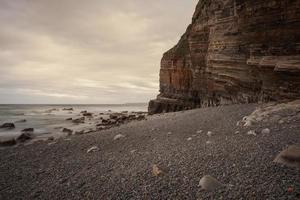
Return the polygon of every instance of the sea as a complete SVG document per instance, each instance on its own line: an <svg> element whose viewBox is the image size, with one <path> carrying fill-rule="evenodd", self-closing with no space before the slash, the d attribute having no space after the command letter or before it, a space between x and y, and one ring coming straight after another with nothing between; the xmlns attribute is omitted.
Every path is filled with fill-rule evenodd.
<svg viewBox="0 0 300 200"><path fill-rule="evenodd" d="M135 103L133 104L118 104L80 105L6 105L0 104L0 125L7 123L15 123L15 129L0 129L0 141L10 140L8 139L16 138L21 135L23 129L30 128L34 128L34 134L37 138L42 139L46 139L50 137L54 137L55 138L63 136L66 134L61 131L64 128L69 128L75 131L78 130L92 130L97 122L97 118L92 119L88 122L84 124L79 125L75 125L72 121L68 121L65 119L71 118L75 119L80 117L80 112L85 111L90 112L96 115L113 113L114 112L120 112L124 111L133 112L147 112L147 103Z"/></svg>

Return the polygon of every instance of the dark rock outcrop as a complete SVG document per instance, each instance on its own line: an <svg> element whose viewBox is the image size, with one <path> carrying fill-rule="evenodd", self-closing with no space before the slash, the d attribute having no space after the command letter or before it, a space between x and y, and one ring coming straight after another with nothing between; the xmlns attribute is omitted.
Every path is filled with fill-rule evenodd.
<svg viewBox="0 0 300 200"><path fill-rule="evenodd" d="M0 147L4 147L13 146L17 144L17 141L14 139L9 139L11 140L0 141Z"/></svg>
<svg viewBox="0 0 300 200"><path fill-rule="evenodd" d="M26 133L22 133L17 139L18 142L25 142L34 138L34 137L31 133L25 132Z"/></svg>
<svg viewBox="0 0 300 200"><path fill-rule="evenodd" d="M300 97L300 0L200 0L196 8L192 22L189 26L177 45L165 53L161 61L160 80L160 93L157 98L149 103L149 114L175 111L207 106L215 106L236 103L264 102L285 99L295 99Z"/></svg>
<svg viewBox="0 0 300 200"><path fill-rule="evenodd" d="M34 128L25 128L27 129L23 129L22 132L34 132Z"/></svg>
<svg viewBox="0 0 300 200"><path fill-rule="evenodd" d="M1 130L2 128L5 129L14 129L15 127L14 123L5 123L0 126Z"/></svg>

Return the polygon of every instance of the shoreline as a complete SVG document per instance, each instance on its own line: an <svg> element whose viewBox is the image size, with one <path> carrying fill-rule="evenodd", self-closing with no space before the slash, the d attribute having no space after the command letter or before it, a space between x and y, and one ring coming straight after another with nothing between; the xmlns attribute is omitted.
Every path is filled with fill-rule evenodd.
<svg viewBox="0 0 300 200"><path fill-rule="evenodd" d="M232 105L221 107L207 108L148 116L147 120L130 122L121 126L99 132L59 139L52 142L38 142L33 145L20 146L13 148L8 148L0 151L0 170L1 174L0 187L0 199L7 199L131 199L209 199L213 198L234 199L244 198L259 199L292 199L299 198L300 191L299 176L299 169L286 166L272 162L276 156L289 145L300 144L299 130L300 126L300 115L296 112L293 118L286 118L290 112L271 113L266 121L253 122L250 126L239 125L245 116L250 116L258 105L253 103L244 105ZM209 174L228 187L221 188L214 192L201 191L198 185L201 178ZM286 122L282 123L272 120L279 113ZM261 133L264 128L269 128L271 133ZM256 135L248 134L251 130L255 131ZM123 136L115 139L118 134ZM161 173L155 175L153 171Z"/></svg>
<svg viewBox="0 0 300 200"><path fill-rule="evenodd" d="M3 148L18 145L33 143L40 140L48 140L52 141L61 137L65 138L74 135L81 135L108 129L136 120L144 120L149 113L142 111L122 111L118 112L110 110L101 112L75 109L72 107L63 107L63 105L59 105L59 107L49 107L45 110L27 110L28 113L23 115L15 114L15 116L9 116L16 119L12 120L1 120L4 122L0 124L0 147ZM20 119L17 119L17 115Z"/></svg>

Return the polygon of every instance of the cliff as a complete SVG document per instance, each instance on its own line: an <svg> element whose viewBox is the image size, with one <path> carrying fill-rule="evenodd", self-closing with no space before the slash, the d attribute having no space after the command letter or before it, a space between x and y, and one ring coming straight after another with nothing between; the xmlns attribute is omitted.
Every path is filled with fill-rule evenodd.
<svg viewBox="0 0 300 200"><path fill-rule="evenodd" d="M163 55L160 72L160 93L155 100L149 101L149 114L182 110L202 107L238 103L264 102L285 99L293 99L300 98L300 0L200 0L197 6L191 23L177 45Z"/></svg>

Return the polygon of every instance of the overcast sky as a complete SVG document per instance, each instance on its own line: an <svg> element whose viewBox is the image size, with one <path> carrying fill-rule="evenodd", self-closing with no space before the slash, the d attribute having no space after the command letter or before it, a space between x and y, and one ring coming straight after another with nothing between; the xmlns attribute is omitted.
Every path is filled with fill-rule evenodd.
<svg viewBox="0 0 300 200"><path fill-rule="evenodd" d="M146 102L158 94L159 80L159 65L162 54L176 44L190 22L198 0L65 0L0 0L0 103L85 103L111 103Z"/></svg>

